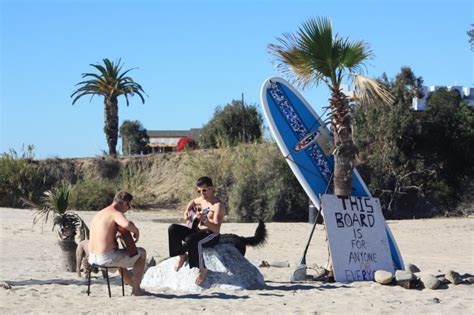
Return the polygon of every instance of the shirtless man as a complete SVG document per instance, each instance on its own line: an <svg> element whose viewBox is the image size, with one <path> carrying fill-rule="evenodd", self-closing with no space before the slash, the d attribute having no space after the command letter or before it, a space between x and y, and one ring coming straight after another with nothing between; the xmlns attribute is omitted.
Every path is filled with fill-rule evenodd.
<svg viewBox="0 0 474 315"><path fill-rule="evenodd" d="M142 295L145 293L140 287L144 272L146 257L146 251L142 248L138 248L138 254L132 257L128 256L126 249L119 249L116 238L118 225L130 231L133 235L136 243L139 238L139 231L133 222L127 220L124 214L130 209L133 196L123 191L116 194L112 204L96 213L90 225L89 256L89 264L99 264L97 265L120 267L119 269L126 283L132 287L132 295ZM126 268L133 268L133 276Z"/></svg>
<svg viewBox="0 0 474 315"><path fill-rule="evenodd" d="M207 209L209 210L207 214L198 214L197 217L200 222L198 230L194 230L186 226L176 224L172 224L169 228L168 232L169 236L169 247L170 257L179 256L175 269L176 272L182 267L186 259L186 252L189 258L189 267L192 268L196 267L200 269L195 282L199 285L203 283L208 271L204 264L203 253L203 247L211 247L219 244L220 228L224 218L224 207L221 201L214 196L213 183L209 177L201 177L196 182L198 197L190 201L187 206L184 213L184 217L187 222L192 219L190 213L191 209L199 205L202 210Z"/></svg>

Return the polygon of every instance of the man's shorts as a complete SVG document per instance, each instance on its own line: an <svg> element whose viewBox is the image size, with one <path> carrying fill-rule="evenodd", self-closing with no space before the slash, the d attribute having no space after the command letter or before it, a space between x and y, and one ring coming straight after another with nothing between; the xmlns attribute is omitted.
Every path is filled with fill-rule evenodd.
<svg viewBox="0 0 474 315"><path fill-rule="evenodd" d="M97 254L89 253L89 264L93 264L110 267L132 268L140 256L140 252L136 255L130 258L126 250L127 249L114 249L114 250L101 254L95 255Z"/></svg>

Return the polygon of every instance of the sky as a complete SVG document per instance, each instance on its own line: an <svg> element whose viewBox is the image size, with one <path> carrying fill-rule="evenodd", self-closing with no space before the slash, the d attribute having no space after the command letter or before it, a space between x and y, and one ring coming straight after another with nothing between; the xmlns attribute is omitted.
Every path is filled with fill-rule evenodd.
<svg viewBox="0 0 474 315"><path fill-rule="evenodd" d="M14 149L21 154L23 146L34 144L36 159L98 156L108 150L104 132L104 110L102 97L82 98L73 105L71 95L84 72L95 72L90 64L101 63L104 58L123 61L125 69L136 68L128 74L143 87L147 95L143 105L138 96L130 98L130 106L126 107L125 98L119 98L119 125L125 120L139 120L147 130L184 130L200 128L210 120L217 106L224 106L234 99L240 100L243 92L245 103L260 106L260 89L265 79L281 75L273 64L274 58L268 53L267 44L274 43L284 33L295 33L301 24L311 18L322 16L332 19L334 32L354 40L365 40L376 55L368 64L366 75L375 78L384 73L393 79L402 66L408 66L429 85L450 85L473 86L474 53L470 49L467 32L474 21L474 0L360 0L356 1L318 0L149 0L55 0L0 0L0 153ZM329 98L327 89L321 86L300 91L320 115Z"/></svg>

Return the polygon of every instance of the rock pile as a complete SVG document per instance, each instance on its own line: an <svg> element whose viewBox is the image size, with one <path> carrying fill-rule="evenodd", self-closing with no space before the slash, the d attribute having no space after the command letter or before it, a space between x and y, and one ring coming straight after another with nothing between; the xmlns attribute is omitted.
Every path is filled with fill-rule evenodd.
<svg viewBox="0 0 474 315"><path fill-rule="evenodd" d="M390 284L396 284L408 289L421 289L425 288L434 290L439 288L443 284L452 284L457 285L462 283L467 284L473 284L473 276L469 274L465 274L462 276L458 273L452 270L449 270L444 274L436 276L432 274L417 274L421 271L415 264L407 263L405 270L396 270L395 275L388 271L382 270L375 271L374 280L378 283L385 285Z"/></svg>

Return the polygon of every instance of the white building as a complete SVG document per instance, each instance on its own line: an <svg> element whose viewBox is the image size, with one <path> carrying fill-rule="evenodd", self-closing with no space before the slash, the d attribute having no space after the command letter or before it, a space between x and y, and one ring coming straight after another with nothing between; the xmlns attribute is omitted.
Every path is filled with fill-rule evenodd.
<svg viewBox="0 0 474 315"><path fill-rule="evenodd" d="M422 90L424 97L422 98L414 98L412 102L412 108L416 111L425 111L427 104L427 100L430 94L440 88L447 88L449 92L454 89L458 91L463 99L469 106L474 107L474 87L450 86L423 86Z"/></svg>
<svg viewBox="0 0 474 315"><path fill-rule="evenodd" d="M147 130L147 134L149 137L149 142L148 146L152 148L153 152L158 153L170 152L175 151L176 148L180 139L184 137L188 137L191 138L197 142L198 141L201 130L200 128L193 128L189 130Z"/></svg>

